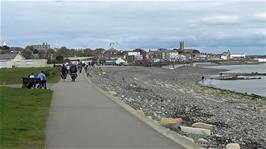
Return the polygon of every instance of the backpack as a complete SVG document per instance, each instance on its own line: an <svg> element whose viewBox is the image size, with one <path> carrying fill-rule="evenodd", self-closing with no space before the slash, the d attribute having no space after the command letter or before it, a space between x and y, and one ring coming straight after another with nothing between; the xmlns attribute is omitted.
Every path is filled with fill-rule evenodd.
<svg viewBox="0 0 266 149"><path fill-rule="evenodd" d="M74 65L73 64L70 68L70 72L73 72L71 73L76 72L77 72L77 67Z"/></svg>

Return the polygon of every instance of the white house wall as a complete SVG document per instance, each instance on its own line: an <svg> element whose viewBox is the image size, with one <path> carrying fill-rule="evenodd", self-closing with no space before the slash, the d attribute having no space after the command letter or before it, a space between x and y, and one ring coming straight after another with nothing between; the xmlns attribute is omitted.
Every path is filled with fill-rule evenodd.
<svg viewBox="0 0 266 149"><path fill-rule="evenodd" d="M45 59L25 59L27 60L15 61L15 67L25 67L23 68L28 67L47 67L47 60Z"/></svg>
<svg viewBox="0 0 266 149"><path fill-rule="evenodd" d="M131 56L132 55L136 56L140 56L141 55L140 52L128 52L128 55Z"/></svg>
<svg viewBox="0 0 266 149"><path fill-rule="evenodd" d="M0 60L0 68L12 68L12 67L14 64L13 60Z"/></svg>

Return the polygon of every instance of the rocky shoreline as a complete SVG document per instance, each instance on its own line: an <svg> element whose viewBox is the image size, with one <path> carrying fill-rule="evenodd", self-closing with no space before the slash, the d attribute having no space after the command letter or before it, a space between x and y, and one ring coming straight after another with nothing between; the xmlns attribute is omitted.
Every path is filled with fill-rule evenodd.
<svg viewBox="0 0 266 149"><path fill-rule="evenodd" d="M182 135L190 137L197 143L209 148L224 148L227 144L232 142L240 144L241 148L266 148L266 100L262 97L239 94L203 86L198 84L202 75L212 75L217 74L224 70L211 69L196 67L185 66L177 69L170 70L157 67L150 67L152 68L129 66L127 67L106 67L94 68L89 71L90 79L98 86L107 91L115 92L117 96L121 96L122 100L136 110L142 110L146 116L150 116L159 123L165 118L182 119L182 123L176 127L169 127L174 131ZM193 124L200 122L214 126L210 134L198 133L197 134L187 131L187 129L193 130Z"/></svg>

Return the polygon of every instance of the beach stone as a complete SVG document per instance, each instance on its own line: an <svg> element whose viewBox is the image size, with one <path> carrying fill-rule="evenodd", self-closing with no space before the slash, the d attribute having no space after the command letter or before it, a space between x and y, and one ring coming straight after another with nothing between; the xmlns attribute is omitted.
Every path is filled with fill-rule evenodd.
<svg viewBox="0 0 266 149"><path fill-rule="evenodd" d="M137 114L142 115L140 116L145 116L144 112L141 110L136 110Z"/></svg>
<svg viewBox="0 0 266 149"><path fill-rule="evenodd" d="M183 120L181 119L183 118L162 118L160 121L160 125L164 126L165 127L172 127L176 128L180 126Z"/></svg>
<svg viewBox="0 0 266 149"><path fill-rule="evenodd" d="M188 127L184 126L179 126L181 127L181 131L188 133L194 134L207 135L211 135L211 131L209 129L199 128Z"/></svg>
<svg viewBox="0 0 266 149"><path fill-rule="evenodd" d="M226 145L225 149L240 149L240 145L237 143L230 143Z"/></svg>
<svg viewBox="0 0 266 149"><path fill-rule="evenodd" d="M258 109L256 110L262 112L266 112L266 107L259 107L255 109Z"/></svg>
<svg viewBox="0 0 266 149"><path fill-rule="evenodd" d="M109 95L110 94L114 96L118 94L114 91L109 91Z"/></svg>
<svg viewBox="0 0 266 149"><path fill-rule="evenodd" d="M197 141L198 143L206 147L208 143L208 140L207 140L203 138L199 138Z"/></svg>
<svg viewBox="0 0 266 149"><path fill-rule="evenodd" d="M192 124L192 127L197 128L201 128L208 129L212 131L215 129L215 125L205 123L199 122Z"/></svg>
<svg viewBox="0 0 266 149"><path fill-rule="evenodd" d="M152 119L152 116L147 116L147 118Z"/></svg>
<svg viewBox="0 0 266 149"><path fill-rule="evenodd" d="M199 138L198 141L199 142L204 143L208 143L208 140L207 140L203 138Z"/></svg>

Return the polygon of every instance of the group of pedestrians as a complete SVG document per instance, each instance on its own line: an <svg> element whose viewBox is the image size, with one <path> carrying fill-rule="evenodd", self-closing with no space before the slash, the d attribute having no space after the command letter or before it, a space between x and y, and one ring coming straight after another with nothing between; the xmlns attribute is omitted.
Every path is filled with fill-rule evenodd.
<svg viewBox="0 0 266 149"><path fill-rule="evenodd" d="M25 87L30 88L35 88L37 84L37 88L42 88L47 89L46 84L46 76L44 72L45 71L41 71L38 75L34 75L34 73L29 74L25 81L23 83Z"/></svg>
<svg viewBox="0 0 266 149"><path fill-rule="evenodd" d="M61 77L64 81L67 77L68 72L70 76L72 80L72 81L76 81L75 80L77 76L78 71L80 73L82 73L82 68L83 66L81 62L79 60L77 65L76 65L73 63L70 64L69 68L63 64L61 68Z"/></svg>

